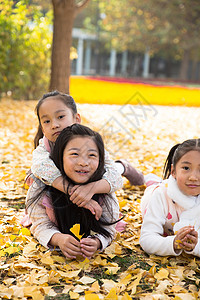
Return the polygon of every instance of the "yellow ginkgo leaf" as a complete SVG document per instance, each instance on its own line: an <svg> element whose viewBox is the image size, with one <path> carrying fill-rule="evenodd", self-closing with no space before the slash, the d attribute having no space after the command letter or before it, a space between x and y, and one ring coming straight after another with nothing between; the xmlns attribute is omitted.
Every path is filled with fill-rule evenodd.
<svg viewBox="0 0 200 300"><path fill-rule="evenodd" d="M120 267L116 266L114 267L110 266L112 267L108 267L108 268L105 272L105 274L112 275L110 274L115 274L119 271Z"/></svg>
<svg viewBox="0 0 200 300"><path fill-rule="evenodd" d="M83 235L80 235L80 224L74 224L72 228L70 228L70 231L80 240Z"/></svg>
<svg viewBox="0 0 200 300"><path fill-rule="evenodd" d="M79 294L77 293L75 293L71 291L69 293L70 299L79 299Z"/></svg>
<svg viewBox="0 0 200 300"><path fill-rule="evenodd" d="M167 269L163 268L161 268L155 275L154 277L159 280L162 280L166 278L167 280L169 273L169 271Z"/></svg>
<svg viewBox="0 0 200 300"><path fill-rule="evenodd" d="M123 200L119 202L119 206L121 210L123 206L124 207L127 203L127 200Z"/></svg>
<svg viewBox="0 0 200 300"><path fill-rule="evenodd" d="M16 235L11 235L10 238L11 241L14 241L16 239Z"/></svg>
<svg viewBox="0 0 200 300"><path fill-rule="evenodd" d="M53 265L54 262L52 258L50 257L42 257L41 260L42 263L46 265Z"/></svg>
<svg viewBox="0 0 200 300"><path fill-rule="evenodd" d="M30 236L31 234L29 229L27 228L22 228L21 230L20 228L19 234L27 236Z"/></svg>
<svg viewBox="0 0 200 300"><path fill-rule="evenodd" d="M79 263L79 266L82 270L84 267L84 269L88 267L90 263L90 260L87 258L85 258L84 261L80 261Z"/></svg>
<svg viewBox="0 0 200 300"><path fill-rule="evenodd" d="M96 279L92 278L88 276L84 276L77 281L81 283L82 284L86 284L84 285L90 284L94 282L95 282Z"/></svg>
<svg viewBox="0 0 200 300"><path fill-rule="evenodd" d="M105 298L106 299L118 300L118 297L116 293L116 288L112 288L108 294Z"/></svg>
<svg viewBox="0 0 200 300"><path fill-rule="evenodd" d="M155 264L150 268L149 272L151 275L155 275L156 271L156 267Z"/></svg>
<svg viewBox="0 0 200 300"><path fill-rule="evenodd" d="M96 281L91 285L90 290L90 292L99 292L100 288L98 281Z"/></svg>
<svg viewBox="0 0 200 300"><path fill-rule="evenodd" d="M8 253L10 255L16 253L20 251L19 247L11 246L7 248L6 247L5 252Z"/></svg>
<svg viewBox="0 0 200 300"><path fill-rule="evenodd" d="M99 300L100 299L98 295L91 293L89 294L85 294L85 300Z"/></svg>
<svg viewBox="0 0 200 300"><path fill-rule="evenodd" d="M51 284L58 284L61 282L59 281L61 277L60 278L60 274L56 271L52 270L49 271L49 275L48 282Z"/></svg>
<svg viewBox="0 0 200 300"><path fill-rule="evenodd" d="M2 257L6 255L5 251L4 250L0 250L0 257Z"/></svg>
<svg viewBox="0 0 200 300"><path fill-rule="evenodd" d="M127 292L126 292L122 298L122 300L132 300L132 297L129 296Z"/></svg>

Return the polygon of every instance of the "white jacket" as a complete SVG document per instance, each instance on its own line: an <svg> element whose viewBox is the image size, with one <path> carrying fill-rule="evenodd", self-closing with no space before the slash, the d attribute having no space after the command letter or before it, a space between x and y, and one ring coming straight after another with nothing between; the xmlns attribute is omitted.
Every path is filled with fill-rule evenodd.
<svg viewBox="0 0 200 300"><path fill-rule="evenodd" d="M200 256L200 233L199 229L200 223L200 196L196 197L186 195L181 192L178 187L175 179L171 175L168 179L163 181L161 184L148 187L141 201L141 205L143 217L143 223L141 229L140 244L144 251L150 254L156 254L162 256L173 255L178 256L182 251L181 249L178 254L174 252L173 244L175 236L174 232L183 227L189 225L194 225L199 235L199 240L194 250L186 253ZM166 231L168 235L165 235Z"/></svg>

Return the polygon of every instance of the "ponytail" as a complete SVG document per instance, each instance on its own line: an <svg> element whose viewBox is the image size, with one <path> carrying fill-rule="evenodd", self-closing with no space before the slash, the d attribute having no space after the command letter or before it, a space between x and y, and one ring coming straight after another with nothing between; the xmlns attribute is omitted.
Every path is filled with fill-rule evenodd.
<svg viewBox="0 0 200 300"><path fill-rule="evenodd" d="M177 144L170 149L172 150L170 150L164 165L163 172L163 179L167 179L170 176L171 172L171 166L173 162L173 157L176 150L180 144L179 142L178 144Z"/></svg>
<svg viewBox="0 0 200 300"><path fill-rule="evenodd" d="M171 166L172 164L175 170L175 168L177 163L181 158L184 155L188 152L191 151L199 151L200 153L200 139L189 139L180 144L177 144L173 147L171 149L165 162L163 172L163 179L167 179L170 176L171 172Z"/></svg>

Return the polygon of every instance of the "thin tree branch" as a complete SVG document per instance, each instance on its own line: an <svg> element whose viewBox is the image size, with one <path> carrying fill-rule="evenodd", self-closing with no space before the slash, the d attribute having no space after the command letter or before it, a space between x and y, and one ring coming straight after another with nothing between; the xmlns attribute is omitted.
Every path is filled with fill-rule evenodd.
<svg viewBox="0 0 200 300"><path fill-rule="evenodd" d="M91 0L84 0L82 1L76 5L76 7L75 16L81 12L89 2Z"/></svg>

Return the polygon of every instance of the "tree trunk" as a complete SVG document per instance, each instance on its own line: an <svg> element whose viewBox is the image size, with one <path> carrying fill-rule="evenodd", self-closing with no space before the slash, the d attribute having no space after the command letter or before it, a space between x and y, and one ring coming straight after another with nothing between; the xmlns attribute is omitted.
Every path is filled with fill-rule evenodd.
<svg viewBox="0 0 200 300"><path fill-rule="evenodd" d="M51 58L51 77L49 91L58 90L65 93L69 93L69 88L70 66L70 50L72 42L72 32L74 20L76 16L87 4L91 0L84 0L76 4L76 0L52 0L54 14L53 29L52 57Z"/></svg>
<svg viewBox="0 0 200 300"><path fill-rule="evenodd" d="M54 90L58 90L65 93L69 93L69 87L70 65L70 49L72 41L72 31L75 14L76 5L74 0L52 0L54 13L53 30L53 42L52 47L51 68L51 72L50 91Z"/></svg>
<svg viewBox="0 0 200 300"><path fill-rule="evenodd" d="M191 76L191 80L196 81L197 80L198 66L198 58L199 57L195 56L192 62L192 67Z"/></svg>
<svg viewBox="0 0 200 300"><path fill-rule="evenodd" d="M189 64L190 50L186 49L185 51L184 49L183 59L181 63L180 74L180 78L181 80L185 80L189 79L187 77L188 68Z"/></svg>

